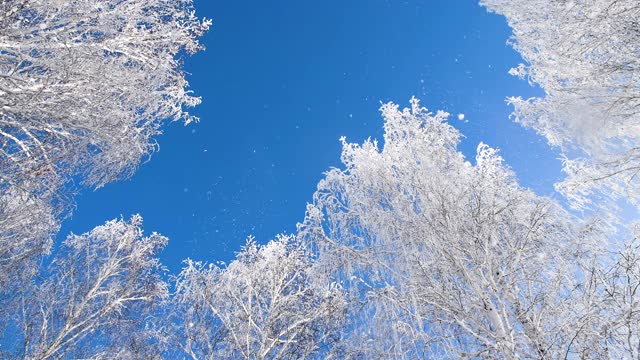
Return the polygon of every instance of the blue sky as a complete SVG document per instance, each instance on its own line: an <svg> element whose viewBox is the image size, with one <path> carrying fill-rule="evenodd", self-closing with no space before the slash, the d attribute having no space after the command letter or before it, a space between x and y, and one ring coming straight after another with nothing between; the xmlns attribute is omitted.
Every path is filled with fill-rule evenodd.
<svg viewBox="0 0 640 360"><path fill-rule="evenodd" d="M522 59L506 44L510 31L504 19L481 8L475 0L443 1L358 0L288 1L194 0L198 15L214 19L213 27L203 40L208 50L184 61L192 88L204 101L194 112L202 119L197 125L168 124L159 138L160 149L131 179L112 183L97 191L85 190L77 198L77 207L72 218L65 221L60 238L71 231L81 233L114 218L139 213L145 218L145 230L161 232L171 240L160 258L175 273L187 257L210 262L231 260L248 235L255 235L259 242L266 242L280 232L293 232L324 171L341 164L339 137L345 135L350 142L361 142L368 137L382 139L382 120L378 112L380 102L393 101L407 107L411 95L420 98L424 107L451 112L451 122L465 134L461 150L471 158L479 141L501 149L503 157L516 172L522 184L544 195L553 195L552 185L560 176L560 162L540 137L509 120L510 109L504 98L512 94L530 97L540 92L506 73ZM466 122L457 119L457 113L464 113Z"/></svg>

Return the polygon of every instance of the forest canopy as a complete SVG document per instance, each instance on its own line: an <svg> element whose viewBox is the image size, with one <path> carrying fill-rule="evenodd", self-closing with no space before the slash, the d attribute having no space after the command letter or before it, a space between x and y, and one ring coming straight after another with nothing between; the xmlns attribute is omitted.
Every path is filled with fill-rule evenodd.
<svg viewBox="0 0 640 360"><path fill-rule="evenodd" d="M332 358L485 358L489 359L640 358L640 226L619 214L618 205L626 204L637 212L640 199L640 4L633 0L577 1L482 0L479 5L505 17L514 34L509 42L524 60L509 72L545 91L537 98L509 97L513 120L543 136L563 156L564 179L556 185L557 197L542 196L521 185L499 150L480 142L472 159L459 150L462 133L449 122L449 113L428 110L414 97L405 108L390 101L381 105L384 139L353 143L342 137L341 166L325 172L294 233L279 235L265 244L251 237L228 265L211 259L185 259L181 272L169 275L158 256L170 239L157 233L145 234L141 215L111 220L81 235L71 234L58 244L54 241L64 220L72 213L75 190L98 187L132 176L157 148L157 138L166 122L197 122L198 118L187 111L202 101L190 91L183 65L185 58L205 49L200 42L212 21L196 17L193 0L101 1L19 0L0 3L0 358L130 358L255 359Z"/></svg>

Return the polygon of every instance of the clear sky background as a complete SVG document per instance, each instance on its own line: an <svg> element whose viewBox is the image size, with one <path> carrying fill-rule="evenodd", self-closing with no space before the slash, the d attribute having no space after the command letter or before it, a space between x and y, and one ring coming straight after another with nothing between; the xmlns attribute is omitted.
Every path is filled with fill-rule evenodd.
<svg viewBox="0 0 640 360"><path fill-rule="evenodd" d="M340 136L357 143L369 137L382 139L382 119L378 112L381 102L393 101L405 107L412 95L422 99L422 105L434 111L441 109L451 113L450 122L466 135L460 149L471 159L480 140L498 149L524 185L543 195L554 196L552 184L560 178L560 163L541 137L509 120L510 107L504 101L509 95L535 96L541 92L506 72L523 60L506 43L511 31L502 17L489 13L474 0L331 0L319 1L297 0L194 0L198 15L213 19L214 25L203 40L208 50L185 60L193 92L203 97L203 104L193 111L202 119L197 125L168 124L159 138L160 149L131 179L113 183L97 191L85 190L79 195L73 217L64 222L59 241L70 232L82 233L113 218L140 213L145 221L145 231L156 231L171 238L161 258L174 274L186 257L210 262L231 260L250 234L265 243L281 232L293 232L324 171L340 165ZM456 118L459 113L466 114L463 122Z"/></svg>

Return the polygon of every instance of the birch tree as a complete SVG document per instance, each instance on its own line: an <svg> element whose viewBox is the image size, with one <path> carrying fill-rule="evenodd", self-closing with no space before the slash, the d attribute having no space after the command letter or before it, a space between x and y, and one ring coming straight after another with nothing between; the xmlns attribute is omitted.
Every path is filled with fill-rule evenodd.
<svg viewBox="0 0 640 360"><path fill-rule="evenodd" d="M188 261L176 282L177 292L173 300L177 327L173 338L181 350L180 354L173 353L170 357L187 357L195 359L239 358L246 359L290 359L322 357L336 340L337 329L343 325L344 301L340 288L335 284L324 282L314 276L314 268L309 254L290 236L281 236L265 245L258 245L251 238L234 261L227 266L206 265L200 262Z"/></svg>
<svg viewBox="0 0 640 360"><path fill-rule="evenodd" d="M320 183L304 222L299 226L300 236L314 246L318 254L317 266L328 278L342 283L349 294L350 313L342 343L334 348L337 358L557 358L570 351L598 354L599 349L589 342L600 329L597 322L589 322L599 311L587 297L591 269L601 269L597 261L601 251L602 232L598 223L576 219L550 199L537 196L518 185L512 172L504 165L496 150L480 143L474 165L456 150L461 134L446 122L447 113L430 113L413 99L411 109L399 110L397 105L387 104L382 107L385 124L384 148L371 139L360 145L343 142L342 160L346 169L332 169Z"/></svg>
<svg viewBox="0 0 640 360"><path fill-rule="evenodd" d="M82 235L70 235L59 250L48 271L41 274L35 287L24 287L20 294L20 304L8 318L13 323L3 332L1 358L51 359L56 358L111 358L138 353L149 353L154 344L150 339L141 340L137 335L146 334L145 324L155 305L168 296L168 286L161 278L162 267L155 255L166 245L167 238L154 233L143 237L140 216L133 216L130 221L113 220Z"/></svg>
<svg viewBox="0 0 640 360"><path fill-rule="evenodd" d="M634 0L537 0L531 1L481 0L481 4L490 10L505 16L513 31L511 43L525 61L510 72L540 86L545 92L545 97L526 99L515 97L508 99L515 107L514 117L517 121L536 130L547 138L550 144L559 147L565 156L564 168L568 178L556 187L579 208L589 207L592 194L601 198L627 198L637 205L640 200L640 184L638 174L640 170L640 49L640 4Z"/></svg>

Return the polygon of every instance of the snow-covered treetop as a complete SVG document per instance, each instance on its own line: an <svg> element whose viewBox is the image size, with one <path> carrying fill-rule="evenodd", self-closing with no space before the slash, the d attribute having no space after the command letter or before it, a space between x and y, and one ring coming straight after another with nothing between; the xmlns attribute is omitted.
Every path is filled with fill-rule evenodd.
<svg viewBox="0 0 640 360"><path fill-rule="evenodd" d="M640 169L640 28L640 4L634 0L482 0L481 4L489 9L505 16L513 31L511 43L527 62L512 69L511 73L540 86L547 93L541 98L524 99L516 97L508 99L515 107L514 115L517 121L536 130L547 138L550 144L561 148L565 156L565 171L569 177L557 187L578 207L589 206L591 194L612 198L625 197L637 204L640 200L640 183L637 176Z"/></svg>
<svg viewBox="0 0 640 360"><path fill-rule="evenodd" d="M180 62L180 53L193 53L202 48L197 39L211 25L209 20L200 21L194 14L191 0L108 1L96 0L71 1L61 0L3 1L0 10L0 159L1 189L11 185L33 187L36 182L48 187L75 175L82 175L82 181L93 186L100 186L119 177L131 175L142 157L155 149L153 136L159 133L159 126L164 119L190 121L197 120L184 109L198 104L200 99L191 95Z"/></svg>

